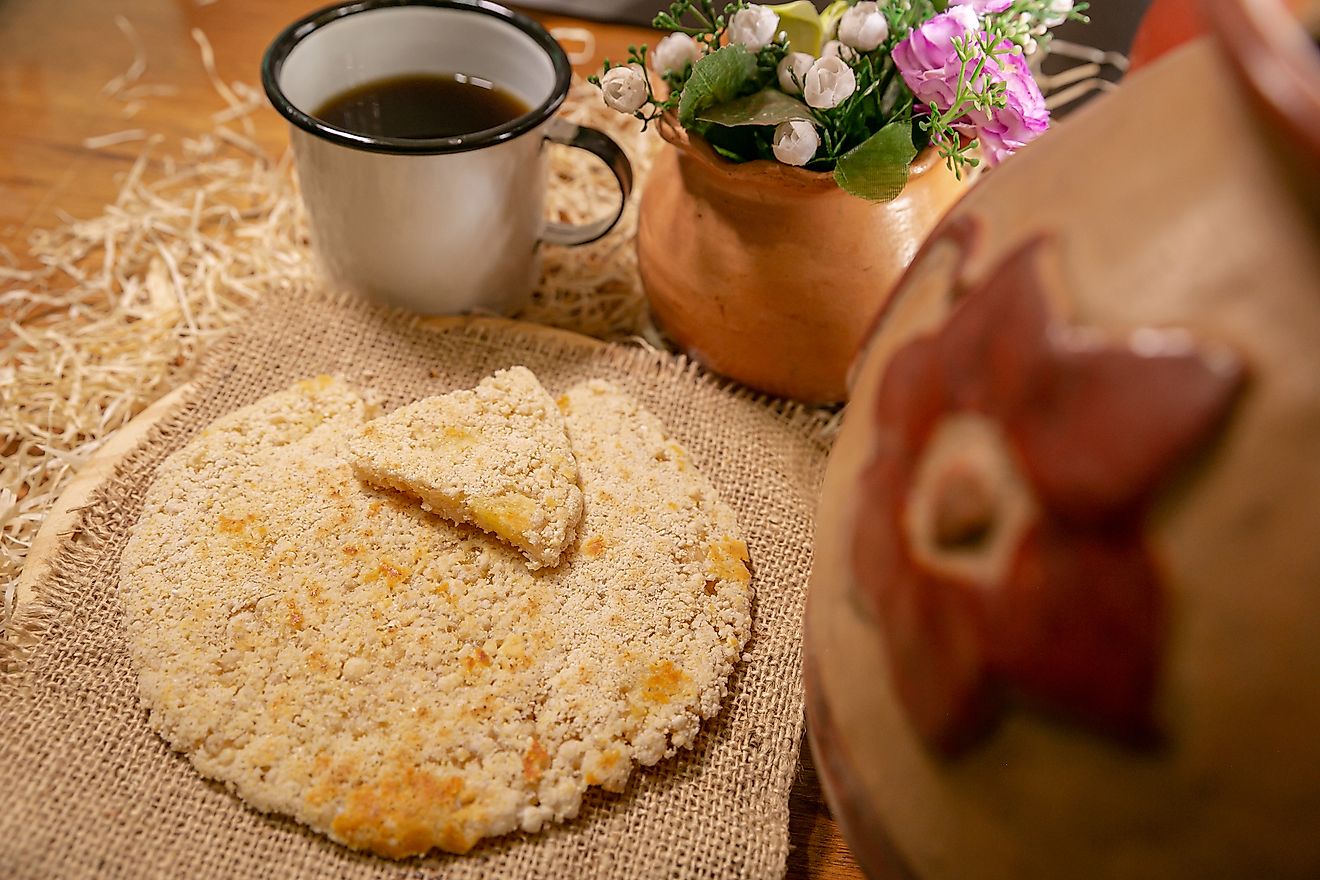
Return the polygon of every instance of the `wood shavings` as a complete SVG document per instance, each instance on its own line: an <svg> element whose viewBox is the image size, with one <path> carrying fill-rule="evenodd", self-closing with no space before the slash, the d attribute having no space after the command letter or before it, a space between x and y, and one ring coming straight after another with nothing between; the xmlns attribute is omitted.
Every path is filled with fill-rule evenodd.
<svg viewBox="0 0 1320 880"><path fill-rule="evenodd" d="M0 583L5 584L5 620L13 604L13 587L33 538L58 494L110 435L157 398L188 379L199 351L220 334L256 296L289 291L316 282L289 159L276 163L228 148L218 149L165 175L151 159L151 143L126 178L120 197L99 217L33 233L29 253L39 268L24 275L14 272L0 289L0 311L11 318L0 332L0 451ZM238 245L235 235L240 225L259 246Z"/></svg>
<svg viewBox="0 0 1320 880"><path fill-rule="evenodd" d="M115 24L128 41L133 50L133 59L125 73L108 81L102 89L102 95L109 97L120 97L127 88L133 85L140 79L147 69L147 62L145 46L130 21L122 15L116 15Z"/></svg>
<svg viewBox="0 0 1320 880"><path fill-rule="evenodd" d="M124 89L119 95L122 99L131 101L154 97L170 97L178 94L178 87L160 84L144 84Z"/></svg>
<svg viewBox="0 0 1320 880"><path fill-rule="evenodd" d="M243 124L246 136L250 138L254 137L255 131L249 115L262 105L263 99L259 91L242 83L227 84L219 74L215 62L213 49L204 32L198 28L193 28L190 35L200 48L202 64L215 90L227 104L226 109L214 114L212 118L216 125L239 119Z"/></svg>
<svg viewBox="0 0 1320 880"><path fill-rule="evenodd" d="M130 129L87 138L82 143L83 147L90 150L96 150L130 142L146 140L149 134L143 129Z"/></svg>
<svg viewBox="0 0 1320 880"><path fill-rule="evenodd" d="M116 26L128 41L133 51L133 58L126 72L111 79L102 88L101 95L121 103L120 115L125 119L132 119L140 112L148 98L174 95L178 93L177 87L165 84L148 84L139 82L147 71L147 58L145 46L132 23L122 15L116 15L115 20ZM94 150L147 139L149 134L139 128L86 139L82 144L85 148Z"/></svg>
<svg viewBox="0 0 1320 880"><path fill-rule="evenodd" d="M13 612L14 588L29 547L57 496L112 434L148 406L190 378L200 352L261 296L286 294L323 282L312 255L290 154L275 162L253 141L250 117L264 102L256 88L220 79L206 35L194 31L208 75L226 106L215 117L215 129L182 142L176 154L161 153L161 136L142 133L146 140L114 203L92 219L63 218L63 226L34 232L24 264L0 247L0 482L0 635ZM649 324L633 248L639 193L636 189L618 229L601 241L579 248L546 248L541 287L520 317L607 338L627 339L645 332ZM555 219L576 224L598 218L617 205L617 184L597 159L581 151L554 146L546 211ZM594 87L577 82L563 111L573 120L608 132L629 154L641 181L660 139L641 132L637 121L607 110ZM119 25L136 50L132 66L106 86L108 95L126 104L176 92L171 86L136 84L147 68L135 32L125 19Z"/></svg>

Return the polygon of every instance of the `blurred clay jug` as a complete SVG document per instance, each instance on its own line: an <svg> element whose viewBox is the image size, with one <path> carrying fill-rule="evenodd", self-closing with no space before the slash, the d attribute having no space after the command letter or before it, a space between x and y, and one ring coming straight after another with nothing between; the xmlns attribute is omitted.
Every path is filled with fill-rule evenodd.
<svg viewBox="0 0 1320 880"><path fill-rule="evenodd" d="M823 785L857 858L875 879L1320 877L1320 54L1311 35L1274 0L1210 0L1203 11L1215 34L1166 55L981 181L937 229L887 304L853 372L853 393L823 488L806 625L808 727Z"/></svg>

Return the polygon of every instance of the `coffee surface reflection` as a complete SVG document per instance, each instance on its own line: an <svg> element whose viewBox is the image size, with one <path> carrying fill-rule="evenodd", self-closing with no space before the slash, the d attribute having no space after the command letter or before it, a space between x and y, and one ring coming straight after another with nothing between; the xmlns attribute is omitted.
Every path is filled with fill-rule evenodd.
<svg viewBox="0 0 1320 880"><path fill-rule="evenodd" d="M523 100L489 80L462 74L413 74L370 81L343 92L327 100L313 115L335 128L373 137L424 139L456 137L499 127L527 113L530 108Z"/></svg>

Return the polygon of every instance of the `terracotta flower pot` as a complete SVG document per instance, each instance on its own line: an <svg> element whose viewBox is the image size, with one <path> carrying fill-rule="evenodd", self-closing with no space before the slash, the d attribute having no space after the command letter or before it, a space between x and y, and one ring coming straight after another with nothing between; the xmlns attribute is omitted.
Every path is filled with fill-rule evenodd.
<svg viewBox="0 0 1320 880"><path fill-rule="evenodd" d="M841 191L829 174L811 172L769 161L731 163L671 122L659 129L670 145L656 160L641 203L637 247L640 273L656 320L678 345L711 369L761 391L815 403L837 402L846 396L846 373L867 326L930 230L961 195L969 181L958 182L931 150L918 156L905 192L889 203L874 204Z"/></svg>
<svg viewBox="0 0 1320 880"><path fill-rule="evenodd" d="M1160 59L979 184L934 233L886 306L856 368L856 384L823 488L805 630L808 725L823 784L856 856L876 879L1320 877L1320 324L1320 60L1311 37L1278 6L1262 0L1214 0L1203 7L1216 34Z"/></svg>

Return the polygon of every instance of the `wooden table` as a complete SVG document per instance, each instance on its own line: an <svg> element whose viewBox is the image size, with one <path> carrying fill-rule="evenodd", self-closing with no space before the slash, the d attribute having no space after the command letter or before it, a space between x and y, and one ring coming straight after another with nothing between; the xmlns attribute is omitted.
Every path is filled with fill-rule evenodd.
<svg viewBox="0 0 1320 880"><path fill-rule="evenodd" d="M225 82L240 80L259 87L258 62L267 43L285 24L322 3L311 0L0 0L0 244L25 265L27 236L34 230L56 224L60 211L76 217L97 216L118 191L120 179L140 153L141 141L94 150L81 146L87 138L135 129L166 136L165 150L212 128L211 115L224 108L202 67L192 31L199 28L214 48L218 71ZM789 877L840 880L861 876L822 800L806 750L791 802ZM125 72L135 58L134 47L116 23L121 16L140 40L148 68L138 83L177 90L144 99L132 116L125 116L126 103L102 95L106 83ZM584 73L596 70L604 57L623 59L628 43L649 42L653 35L636 28L588 24L596 39L596 58L578 69ZM267 108L256 116L255 141L274 156L288 144L284 121ZM583 27L582 22L541 14L547 26Z"/></svg>

